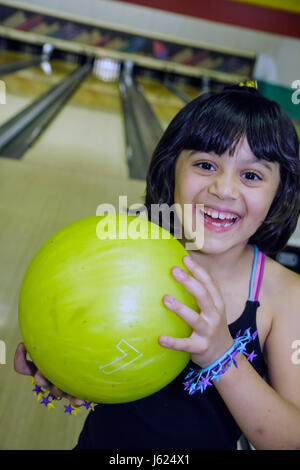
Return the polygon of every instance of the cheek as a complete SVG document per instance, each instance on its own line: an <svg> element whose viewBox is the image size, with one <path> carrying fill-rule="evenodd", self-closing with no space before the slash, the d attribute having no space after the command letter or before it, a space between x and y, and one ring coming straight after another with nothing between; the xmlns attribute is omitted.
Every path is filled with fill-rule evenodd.
<svg viewBox="0 0 300 470"><path fill-rule="evenodd" d="M175 184L174 193L174 202L178 202L176 203L182 204L187 200L188 194L186 182L182 179Z"/></svg>
<svg viewBox="0 0 300 470"><path fill-rule="evenodd" d="M180 204L187 203L191 203L195 201L196 197L200 190L199 178L195 179L188 171L183 171L175 184L174 193L174 201Z"/></svg>
<svg viewBox="0 0 300 470"><path fill-rule="evenodd" d="M248 201L248 204L250 204L250 210L252 213L254 218L258 219L262 221L265 219L269 211L271 205L274 198L273 194L267 193L269 194L263 194L259 197L253 198Z"/></svg>
<svg viewBox="0 0 300 470"><path fill-rule="evenodd" d="M179 184L177 183L175 183L174 192L174 202L176 203L180 203L181 199L181 189Z"/></svg>

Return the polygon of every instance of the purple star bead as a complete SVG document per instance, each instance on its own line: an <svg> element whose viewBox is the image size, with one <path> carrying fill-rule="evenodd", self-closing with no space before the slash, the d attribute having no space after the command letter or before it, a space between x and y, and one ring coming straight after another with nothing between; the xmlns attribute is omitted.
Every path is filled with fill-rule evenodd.
<svg viewBox="0 0 300 470"><path fill-rule="evenodd" d="M40 393L43 393L43 391L41 387L37 385L36 384L33 390L32 390L35 394L36 392L37 397Z"/></svg>
<svg viewBox="0 0 300 470"><path fill-rule="evenodd" d="M50 402L51 404L51 401L47 398L49 397L43 397L40 403L40 404L44 404L47 409Z"/></svg>
<svg viewBox="0 0 300 470"><path fill-rule="evenodd" d="M206 390L207 387L212 385L211 382L210 382L208 377L202 377L200 384L202 385L204 390Z"/></svg>
<svg viewBox="0 0 300 470"><path fill-rule="evenodd" d="M57 397L53 394L50 392L47 396L48 399L51 400L57 400Z"/></svg>
<svg viewBox="0 0 300 470"><path fill-rule="evenodd" d="M70 404L68 405L64 405L65 410L64 413L69 413L71 415L73 410L72 406Z"/></svg>
<svg viewBox="0 0 300 470"><path fill-rule="evenodd" d="M256 358L257 356L255 353L255 351L253 351L249 354L246 353L248 357L247 356L247 361L248 361L252 362L255 356Z"/></svg>
<svg viewBox="0 0 300 470"><path fill-rule="evenodd" d="M87 409L87 410L92 409L91 403L93 402L86 402L86 400L83 406Z"/></svg>
<svg viewBox="0 0 300 470"><path fill-rule="evenodd" d="M258 334L258 333L257 329L252 336L252 340L254 340Z"/></svg>

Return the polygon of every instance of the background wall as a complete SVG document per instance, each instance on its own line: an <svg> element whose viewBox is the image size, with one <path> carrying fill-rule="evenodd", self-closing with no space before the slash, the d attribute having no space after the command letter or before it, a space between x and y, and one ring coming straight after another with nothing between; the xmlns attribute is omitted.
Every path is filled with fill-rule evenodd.
<svg viewBox="0 0 300 470"><path fill-rule="evenodd" d="M228 48L257 53L259 58L255 72L255 77L272 83L291 87L291 83L295 80L300 79L300 39L277 34L273 34L226 24L194 18L164 11L114 0L54 0L20 0L16 2L1 2L17 4L21 6L31 5L46 8L51 12L55 11L95 21L104 22L117 27L124 26L132 31L163 35L179 39L185 39L213 46Z"/></svg>

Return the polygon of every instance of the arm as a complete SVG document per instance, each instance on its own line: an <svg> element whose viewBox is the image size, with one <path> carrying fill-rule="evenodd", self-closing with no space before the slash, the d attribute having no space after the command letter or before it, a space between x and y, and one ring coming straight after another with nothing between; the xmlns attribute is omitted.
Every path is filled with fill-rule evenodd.
<svg viewBox="0 0 300 470"><path fill-rule="evenodd" d="M300 278L293 273L288 273L284 269L285 279L281 283L282 289L276 299L276 309L273 318L271 330L265 342L265 348L267 357L269 385L259 376L249 363L240 357L238 361L239 368L231 367L220 379L216 386L223 399L248 440L258 449L300 449L300 366L292 357L293 351L292 346L294 341L300 339L300 312L299 308Z"/></svg>
<svg viewBox="0 0 300 470"><path fill-rule="evenodd" d="M241 358L237 360L239 368L233 367L223 375L215 385L231 413L244 434L256 449L279 450L287 449L292 450L300 449L300 409L290 401L282 396L263 380L249 363Z"/></svg>
<svg viewBox="0 0 300 470"><path fill-rule="evenodd" d="M292 344L295 339L300 339L300 324L298 311L300 282L298 276L293 273L282 285L282 290L279 294L280 299L276 299L276 309L271 330L265 343L270 381L270 386L262 379L249 362L240 355L236 356L239 368L232 367L214 384L240 428L251 443L258 449L300 449L300 366L292 363ZM226 345L227 339L224 328L224 313L220 296L208 275L200 266L193 262L190 266L186 265L194 275L196 279L186 277L185 281L179 281L193 296L197 291L197 301L202 311L198 321L183 305L176 301L172 308L166 304L168 308L175 312L191 325L194 330L190 338L180 339L162 337L160 344L179 350L184 350L191 353L193 361L203 367L213 362L227 350L232 344ZM210 296L214 299L215 309L207 300ZM208 323L202 327L200 323L202 315ZM222 348L218 356L215 344ZM287 311L285 295L289 298Z"/></svg>

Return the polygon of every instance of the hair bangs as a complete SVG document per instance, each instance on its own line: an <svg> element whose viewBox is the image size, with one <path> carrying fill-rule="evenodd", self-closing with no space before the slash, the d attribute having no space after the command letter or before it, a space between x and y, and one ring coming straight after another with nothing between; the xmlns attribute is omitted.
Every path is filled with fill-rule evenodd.
<svg viewBox="0 0 300 470"><path fill-rule="evenodd" d="M254 155L259 159L263 159L272 162L279 162L282 168L287 168L291 169L291 165L296 163L294 158L295 150L299 155L299 143L297 134L294 127L285 112L284 113L275 102L273 108L269 110L266 106L258 114L250 125L247 131L247 139L250 147ZM297 166L295 164L295 172Z"/></svg>
<svg viewBox="0 0 300 470"><path fill-rule="evenodd" d="M233 106L233 103L228 100L226 94L222 96L209 96L199 108L194 108L195 112L191 114L188 125L185 131L183 141L181 144L181 149L194 150L205 152L213 152L218 155L222 155L228 151L230 155L233 155L239 142L245 137L252 134L251 128L251 121L247 112L237 100L237 106Z"/></svg>

